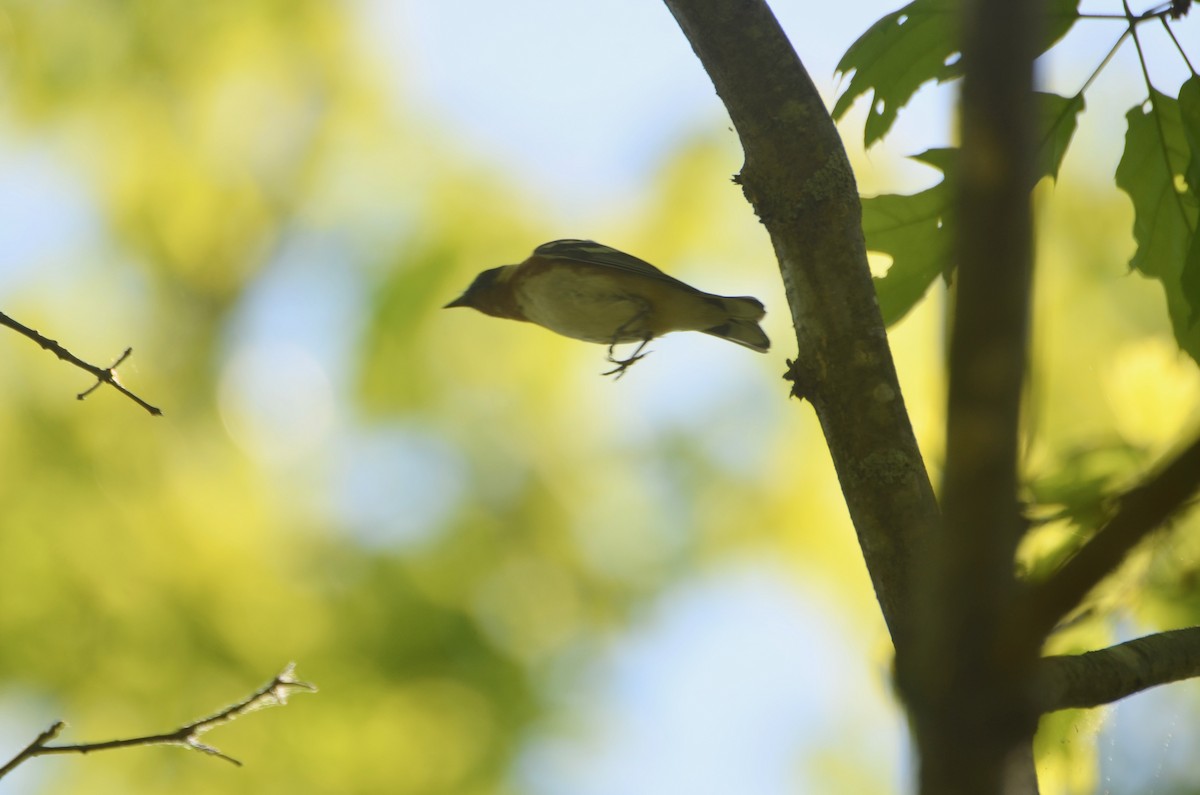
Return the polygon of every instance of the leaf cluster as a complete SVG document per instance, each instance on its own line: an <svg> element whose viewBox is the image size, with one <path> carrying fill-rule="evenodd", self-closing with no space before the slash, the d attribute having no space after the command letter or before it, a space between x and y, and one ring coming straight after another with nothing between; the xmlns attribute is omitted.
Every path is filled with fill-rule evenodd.
<svg viewBox="0 0 1200 795"><path fill-rule="evenodd" d="M1200 361L1200 238L1197 234L1197 215L1200 204L1200 78L1193 73L1173 98L1155 89L1142 60L1148 100L1128 110L1124 153L1116 173L1116 185L1128 194L1135 211L1134 237L1138 247L1129 266L1162 283L1177 341L1192 358ZM846 52L837 69L853 77L834 105L833 117L842 118L858 97L873 94L864 129L864 142L869 147L889 132L901 109L924 83L951 81L962 74L957 34L961 4L955 0L917 0L878 21ZM863 198L864 226L868 248L891 256L891 267L875 284L886 323L896 323L917 303L938 276L950 279L955 268L950 243L953 227L954 159L949 150L916 154L914 159L934 166L944 173L941 183L914 195L885 195ZM1138 15L1125 14L1126 31L1077 93L1068 97L1040 91L1036 98L1036 178L1057 178L1085 105L1085 93L1122 43L1131 39L1139 48L1138 27L1155 21L1169 28L1168 16L1177 16L1180 10L1164 5ZM1054 0L1047 2L1038 52L1050 50L1082 19L1077 0Z"/></svg>

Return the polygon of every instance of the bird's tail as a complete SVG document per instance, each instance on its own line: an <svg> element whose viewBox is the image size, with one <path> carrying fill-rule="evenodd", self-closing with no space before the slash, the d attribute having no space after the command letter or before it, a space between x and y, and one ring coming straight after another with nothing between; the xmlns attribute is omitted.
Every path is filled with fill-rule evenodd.
<svg viewBox="0 0 1200 795"><path fill-rule="evenodd" d="M731 341L760 352L766 352L769 348L769 339L758 324L765 314L765 310L761 302L751 297L723 297L722 301L727 317L726 321L710 328L702 329L705 333Z"/></svg>

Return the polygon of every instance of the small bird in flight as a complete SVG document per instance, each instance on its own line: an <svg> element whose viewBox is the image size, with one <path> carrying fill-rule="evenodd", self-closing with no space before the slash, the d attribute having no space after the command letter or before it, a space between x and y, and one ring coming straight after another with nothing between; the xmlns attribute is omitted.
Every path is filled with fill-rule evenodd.
<svg viewBox="0 0 1200 795"><path fill-rule="evenodd" d="M537 247L529 258L518 264L500 266L481 272L461 296L445 307L467 306L492 316L531 322L568 337L608 345L608 361L617 367L604 373L620 378L631 365L648 354L642 352L651 339L673 331L700 331L766 353L770 342L758 323L766 313L762 303L753 297L725 297L706 293L670 276L645 261L593 241L568 239L549 242ZM616 344L639 343L632 355L625 359L613 358Z"/></svg>

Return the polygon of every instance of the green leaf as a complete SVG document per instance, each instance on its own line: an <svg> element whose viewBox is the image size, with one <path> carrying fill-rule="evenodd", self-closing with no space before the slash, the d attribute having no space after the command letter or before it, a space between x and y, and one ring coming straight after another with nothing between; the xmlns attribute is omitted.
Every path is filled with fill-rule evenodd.
<svg viewBox="0 0 1200 795"><path fill-rule="evenodd" d="M961 67L958 59L961 0L916 0L897 11L883 17L868 29L845 53L835 70L842 75L853 73L850 83L836 102L832 114L835 120L840 120L857 98L871 91L874 98L864 127L864 146L869 147L889 132L900 108L906 104L921 85L932 80L943 82L961 75ZM1046 51L1068 31L1078 17L1078 0L1046 0L1046 17L1038 47L1038 53Z"/></svg>
<svg viewBox="0 0 1200 795"><path fill-rule="evenodd" d="M1200 77L1194 76L1181 86L1178 100L1184 133L1190 152L1190 160L1186 174L1187 190L1194 199L1200 194ZM1191 241L1181 275L1181 286L1185 299L1189 305L1188 326L1194 332L1197 324L1200 320L1200 233L1193 222Z"/></svg>
<svg viewBox="0 0 1200 795"><path fill-rule="evenodd" d="M944 81L958 75L951 58L958 51L957 36L959 3L955 0L916 0L898 11L886 15L869 28L845 53L835 69L840 74L854 73L846 90L836 101L832 114L839 121L857 98L871 91L874 97L865 125L864 145L868 147L885 135L894 122L899 109L905 104L922 84L930 80Z"/></svg>
<svg viewBox="0 0 1200 795"><path fill-rule="evenodd" d="M1135 210L1134 234L1138 247L1130 263L1130 267L1156 279L1178 277L1189 237L1188 228L1193 222L1176 187L1176 177L1182 175L1188 153L1177 100L1155 91L1151 103L1133 107L1126 113L1127 129L1124 151L1115 175L1117 186L1129 195Z"/></svg>
<svg viewBox="0 0 1200 795"><path fill-rule="evenodd" d="M945 195L947 190L944 182L935 187L911 196L886 195L863 200L863 226L871 249L891 255L893 262L886 275L874 279L881 311L886 325L897 323L922 297L935 279L950 270L950 240L945 228L944 212L949 203Z"/></svg>
<svg viewBox="0 0 1200 795"><path fill-rule="evenodd" d="M1185 139L1190 150L1191 156L1186 175L1190 191L1194 195L1200 192L1200 77L1194 75L1181 86L1178 99Z"/></svg>
<svg viewBox="0 0 1200 795"><path fill-rule="evenodd" d="M1084 110L1085 104L1082 93L1068 98L1051 93L1037 92L1036 97L1037 150L1035 167L1038 178L1048 176L1057 181L1059 169L1078 122L1078 114Z"/></svg>
<svg viewBox="0 0 1200 795"><path fill-rule="evenodd" d="M1108 512L1106 508L1120 492L1120 486L1144 463L1145 451L1122 439L1115 438L1110 440L1098 440L1090 445L1068 449L1062 452L1062 461L1057 463L1057 468L1033 478L1026 486L1031 509L1049 519L1066 518L1080 528L1090 531L1098 529Z"/></svg>
<svg viewBox="0 0 1200 795"><path fill-rule="evenodd" d="M952 147L930 149L916 155L912 155L911 159L924 163L942 171L945 175L950 176L958 165L959 149Z"/></svg>
<svg viewBox="0 0 1200 795"><path fill-rule="evenodd" d="M938 185L915 195L885 195L863 199L863 227L868 249L890 255L893 261L885 276L875 278L877 295L885 324L890 325L901 319L922 297L938 275L949 279L954 267L951 250L953 229L952 208L954 197L951 186L958 155L958 149L930 149L912 158L943 171L947 179ZM1078 113L1084 109L1082 96L1067 98L1047 93L1037 93L1036 98L1037 129L1036 176L1056 178L1064 155L1076 126Z"/></svg>
<svg viewBox="0 0 1200 795"><path fill-rule="evenodd" d="M1024 486L1025 515L1030 522L1029 532L1023 542L1024 551L1018 555L1026 579L1041 580L1079 550L1111 516L1113 506L1131 477L1144 466L1147 455L1145 450L1117 437L1107 440L1097 440L1085 446L1068 448L1055 452L1059 460L1050 463L1047 471L1034 475Z"/></svg>
<svg viewBox="0 0 1200 795"><path fill-rule="evenodd" d="M1200 236L1194 233L1184 262L1183 271L1181 275L1181 288L1189 307L1187 323L1190 330L1194 330L1200 320Z"/></svg>
<svg viewBox="0 0 1200 795"><path fill-rule="evenodd" d="M1185 180L1185 170L1193 162L1180 101L1155 91L1149 104L1133 107L1126 115L1128 125L1124 152L1116 171L1116 183L1132 200L1135 215L1133 232L1137 248L1130 262L1131 267L1162 283L1175 336L1181 348L1200 363L1200 324L1192 322L1193 310L1183 283L1185 265L1194 254L1197 221L1200 210L1196 181ZM1181 93L1189 118L1188 129L1194 136L1197 110L1193 76Z"/></svg>
<svg viewBox="0 0 1200 795"><path fill-rule="evenodd" d="M900 320L921 298L938 275L948 275L951 269L951 239L948 232L947 214L952 204L953 195L948 180L915 195L884 195L863 199L863 227L868 249L891 255L892 263L885 276L874 279L878 299L885 324L890 325ZM913 158L938 168L949 176L955 150L930 150Z"/></svg>

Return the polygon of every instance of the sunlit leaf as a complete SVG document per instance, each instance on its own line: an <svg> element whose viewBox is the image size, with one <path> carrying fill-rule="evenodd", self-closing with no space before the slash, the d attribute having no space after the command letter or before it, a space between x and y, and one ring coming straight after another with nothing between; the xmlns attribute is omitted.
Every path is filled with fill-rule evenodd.
<svg viewBox="0 0 1200 795"><path fill-rule="evenodd" d="M1181 348L1200 362L1200 324L1191 323L1193 310L1182 282L1185 264L1192 255L1200 206L1195 187L1186 180L1185 171L1192 159L1179 101L1155 91L1150 103L1132 108L1126 115L1128 125L1124 152L1116 172L1116 184L1129 195L1134 207L1134 237L1138 247L1130 262L1131 267L1162 283L1175 336ZM1196 116L1192 87L1184 95L1189 114Z"/></svg>
<svg viewBox="0 0 1200 795"><path fill-rule="evenodd" d="M864 144L867 148L887 134L900 111L922 84L931 81L944 82L961 75L959 36L961 2L957 0L916 0L906 6L880 19L849 48L837 65L837 72L844 75L853 72L849 85L837 100L832 112L835 119L840 119L858 97L872 91L873 101L864 127ZM1068 31L1078 17L1078 0L1047 0L1043 33L1038 43L1038 53L1046 51Z"/></svg>
<svg viewBox="0 0 1200 795"><path fill-rule="evenodd" d="M1039 520L1065 519L1082 530L1095 531L1108 512L1108 504L1119 494L1120 488L1144 461L1145 452L1121 439L1112 440L1066 451L1060 464L1054 469L1033 479L1026 487L1031 509Z"/></svg>
<svg viewBox="0 0 1200 795"><path fill-rule="evenodd" d="M1103 724L1102 719L1096 716L1097 710L1062 710L1042 716L1034 742L1039 790L1044 792L1081 793L1096 791L1098 780L1098 757L1096 738ZM1102 644L1097 643L1086 650Z"/></svg>

